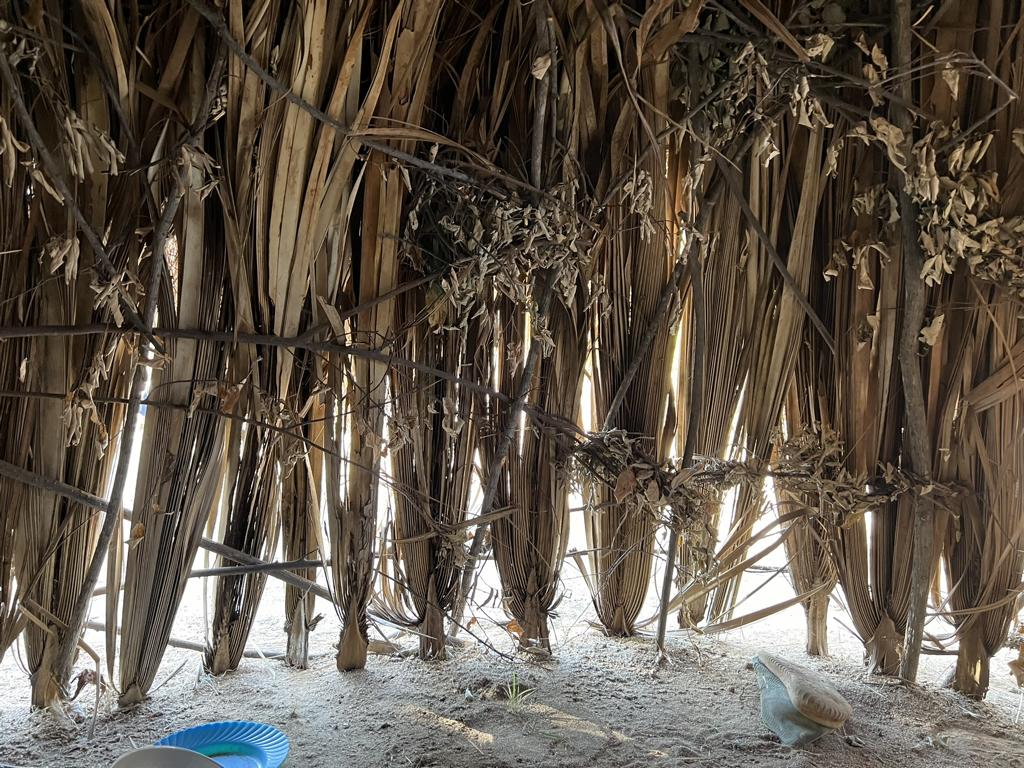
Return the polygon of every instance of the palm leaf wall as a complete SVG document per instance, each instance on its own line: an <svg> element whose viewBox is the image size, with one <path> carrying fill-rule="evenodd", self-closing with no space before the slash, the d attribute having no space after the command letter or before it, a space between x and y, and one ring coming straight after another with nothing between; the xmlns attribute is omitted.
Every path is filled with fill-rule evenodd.
<svg viewBox="0 0 1024 768"><path fill-rule="evenodd" d="M951 620L960 651L954 687L980 697L1013 613L1021 575L1020 456L1020 116L1013 95L1023 84L1019 8L1002 0L948 4L917 23L911 80L893 68L896 38L878 24L889 3L846 2L841 24L815 4L654 0L606 4L572 0L545 3L337 0L132 3L0 1L3 88L0 99L0 361L0 486L16 502L0 511L0 651L22 637L36 706L58 703L72 674L62 650L81 641L80 600L94 589L91 564L106 557L106 667L126 707L148 696L205 530L232 551L217 562L324 559L330 595L342 622L338 668L364 667L373 615L419 633L422 657L443 656L484 542L491 542L506 608L526 648L549 650L569 529L569 485L580 445L584 374L592 373L594 430L626 437L650 464L679 479L709 463L744 467L733 508L722 503L739 469L691 510L668 510L589 477L585 518L596 618L609 634L632 635L649 589L661 520L693 519L680 548L680 624L732 626L750 546L765 508L778 507L794 589L807 603L809 652L824 652L825 616L834 582L875 672L896 673L906 638L916 638L922 572L913 575L915 517L924 509L942 557L923 564L935 609ZM843 472L881 499L868 510L829 507L822 494L762 480L786 456L780 434L841 447ZM269 576L235 571L216 578L206 665L219 674L239 665ZM141 362L149 379L131 519L97 552L103 501L123 490L113 474L119 445L132 449L130 384ZM284 596L289 664L307 665L317 569L302 563ZM921 335L906 368L921 369L929 436L909 434L898 341ZM904 273L907 223L927 257L922 274ZM902 292L926 281L926 319L908 316ZM698 420L694 467L679 467L686 426ZM908 473L912 451L930 437L930 472ZM474 520L475 486L497 488ZM694 294L694 266L702 267L703 311ZM689 384L699 372L704 395L691 403Z"/></svg>

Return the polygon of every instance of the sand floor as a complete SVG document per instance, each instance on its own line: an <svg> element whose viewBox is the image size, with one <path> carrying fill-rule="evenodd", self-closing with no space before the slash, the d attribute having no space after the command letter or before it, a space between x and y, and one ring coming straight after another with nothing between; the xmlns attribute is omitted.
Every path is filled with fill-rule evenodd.
<svg viewBox="0 0 1024 768"><path fill-rule="evenodd" d="M1014 724L1020 697L1005 664L1008 651L993 661L993 690L986 703L971 702L940 687L953 664L953 657L925 657L920 689L911 689L867 676L860 662L860 644L842 628L840 610L830 629L831 659L808 660L803 654L802 619L799 607L742 630L711 638L676 631L671 638L672 664L658 669L650 638L607 639L589 626L590 606L577 577L567 574L567 594L556 623L556 649L552 659L505 658L495 651L514 653L514 639L481 612L477 628L489 637L493 650L473 644L453 650L448 661L427 663L408 657L372 656L365 671L343 674L335 671L332 645L337 639L338 620L329 615L313 634L311 669L297 672L273 660L245 659L238 671L216 680L204 674L198 653L172 649L167 653L150 700L130 712L117 711L113 694L103 696L93 739L88 736L94 688L86 688L71 719L29 710L28 683L13 650L0 665L0 765L21 768L101 768L134 746L145 745L177 729L214 720L254 719L285 729L293 745L286 768L406 766L552 766L718 766L898 766L908 768L1024 766L1024 724ZM766 648L824 672L854 706L854 716L845 728L802 750L784 748L760 722L756 679L747 662L757 648ZM284 589L271 582L250 645L270 651L284 646L279 614ZM176 637L202 639L202 592L194 586L175 628ZM103 637L89 632L89 642L100 650ZM416 640L406 636L401 642L411 648Z"/></svg>

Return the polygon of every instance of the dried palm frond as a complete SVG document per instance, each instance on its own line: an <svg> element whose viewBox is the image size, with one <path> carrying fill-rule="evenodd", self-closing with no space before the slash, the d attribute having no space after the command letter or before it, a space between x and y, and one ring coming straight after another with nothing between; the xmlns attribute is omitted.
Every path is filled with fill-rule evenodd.
<svg viewBox="0 0 1024 768"><path fill-rule="evenodd" d="M879 172L876 160L861 147L847 144L839 157L837 179L830 185L832 218L827 249L838 258L825 268L834 286L834 335L839 349L832 363L834 390L818 396L828 402L835 430L848 449L847 465L852 472L870 472L879 465L897 465L902 406L895 353L899 319L893 308L898 306L900 293L900 264L891 259L875 210L880 198L875 181ZM904 532L909 521L905 506L885 502L869 515L851 518L832 528L831 538L839 580L854 627L864 642L871 672L890 674L897 673L907 613L911 538Z"/></svg>
<svg viewBox="0 0 1024 768"><path fill-rule="evenodd" d="M752 365L747 383L751 396L745 399L739 415L739 428L745 437L748 456L757 461L765 457L777 428L769 419L779 419L798 361L802 337L807 344L823 347L821 354L828 356L831 350L817 329L805 330L804 309L797 306L790 289L786 288L776 308L769 310L774 322L763 326L771 330L756 335L751 360ZM820 273L814 248L822 186L824 182L823 153L824 130L820 122L809 129L805 146L802 131L783 145L805 153L802 176L794 176L793 182L782 178L777 184L794 188L791 214L784 213L775 225L780 227L777 242L787 243L788 253L786 268L796 281L796 290L807 291ZM797 594L815 594L804 606L808 613L808 651L822 653L825 636L825 618L830 592L835 580L822 521L815 518L799 518L787 527L793 531L785 539L791 574ZM753 499L741 490L733 530L741 533L751 527L762 501ZM737 579L716 592L712 609L714 617L730 615L739 584ZM721 566L727 566L746 553L746 547L740 547L738 551L720 553ZM786 415L793 433L803 429L798 408ZM784 501L796 501L799 497L784 493ZM792 505L784 503L779 514L791 511ZM747 511L742 505L753 502L756 506ZM782 161L783 167L792 167L788 158ZM778 210L779 205L773 202L768 210ZM804 497L799 503L814 502ZM817 354L810 363L817 363Z"/></svg>
<svg viewBox="0 0 1024 768"><path fill-rule="evenodd" d="M339 129L339 118L347 119L353 131L366 126L358 99L361 56L372 4L310 2L266 9L233 2L225 20L211 13L208 20L233 50L225 99L225 135L220 158L228 177L218 188L226 213L228 255L237 329L292 337L305 325L304 308L318 321L321 301L337 291L326 285L339 274L325 262L318 263L331 228L350 213L351 185L357 149ZM238 348L229 377L236 385L245 382L238 413L254 423L246 434L232 427L226 448L231 486L225 529L250 554L269 556L277 545L280 495L274 490L294 464L291 439L282 441L281 431L302 432L296 414L307 405L293 384L294 354L283 348L258 353L250 347ZM233 576L219 591L215 636L228 653L215 647L208 658L220 672L237 664L262 587L262 577L247 575L240 580ZM383 74L369 88L379 96ZM311 284L318 294L307 302ZM236 469L247 477L234 478ZM394 39L394 23L387 36Z"/></svg>
<svg viewBox="0 0 1024 768"><path fill-rule="evenodd" d="M18 123L13 117L13 95L5 88L0 97L0 151L0 307L0 322L4 327L26 322L24 295L30 287L29 249L34 246L32 232L28 227L30 176L27 167L20 161L30 150ZM6 479L0 480L0 493L12 501L0 512L0 659L20 634L23 622L18 611L18 584L15 579L16 518L24 488ZM18 466L26 465L28 447L24 428L27 401L5 396L0 402L0 423L7 425L0 447L0 457ZM6 340L0 348L0 387L12 393L25 384L31 340ZM0 47L0 55L8 54Z"/></svg>
<svg viewBox="0 0 1024 768"><path fill-rule="evenodd" d="M691 188L711 188L706 177L726 189L709 215L703 282L707 291L704 339L698 339L689 301L683 308L683 361L700 341L705 347L704 401L681 408L682 420L688 420L695 407L702 413L694 447L696 454L726 458L746 454L765 463L794 363L797 337L808 316L817 333L828 335L805 295L811 282L809 267L819 200L817 189L823 165L822 144L827 122L820 103L808 88L801 64L778 57L773 41L754 39L737 45L697 47L681 63L681 77L698 108L686 118L694 137ZM685 595L679 623L690 627L704 618L710 601L710 618L728 615L738 596L739 576L710 591L705 588L715 568L744 560L745 541L763 507L760 488L742 488L726 535L736 548L719 548L717 559L709 559L721 520L718 500L702 511L704 522L682 542L680 581ZM690 373L686 364L680 366L680 392L684 394ZM742 21L710 17L705 23L725 27ZM779 122L782 111L792 111L792 119Z"/></svg>
<svg viewBox="0 0 1024 768"><path fill-rule="evenodd" d="M0 117L0 211L0 325L8 327L27 322L25 297L32 284L29 280L31 258L29 250L34 244L29 222L28 194L30 179L27 169L18 159L30 149L21 138L18 123L7 117ZM0 495L9 501L0 511L0 661L21 632L23 621L18 611L19 586L15 579L16 527L25 488L5 478L0 480ZM26 466L28 450L25 411L29 401L5 395L0 401L0 423L6 425L0 443L0 458L17 466ZM0 388L12 394L25 386L32 341L28 339L9 339L0 344ZM13 114L11 95L5 88L0 95L0 115L9 116Z"/></svg>
<svg viewBox="0 0 1024 768"><path fill-rule="evenodd" d="M767 297L760 310L765 320L754 334L746 386L749 394L743 401L738 418L739 429L746 452L755 461L767 461L795 364L806 313L794 293L805 295L811 279L814 237L824 166L823 149L825 129L819 122L810 127L788 126L796 135L780 143L792 153L767 169L750 168L748 195L751 209L757 212L773 242L761 238L752 249L748 269L757 270L759 286L758 296ZM739 535L741 541L752 528L763 507L759 492L741 489L731 527L731 536ZM714 617L728 616L738 598L739 578L716 591L710 607ZM784 267L796 282L793 286L784 286L766 251L774 247L787 253ZM721 551L718 556L723 567L744 558L746 549L742 545L735 550Z"/></svg>
<svg viewBox="0 0 1024 768"><path fill-rule="evenodd" d="M527 422L514 432L516 444L509 453L494 505L499 509L511 508L511 513L492 522L491 533L495 559L501 579L505 608L521 629L519 636L523 646L550 650L548 617L557 603L560 571L568 540L568 495L562 472L568 457L562 444L537 426ZM545 331L553 343L553 351L541 360L527 381L531 381L529 405L574 424L578 417L583 369L586 357L586 330L581 318L586 300L584 285L579 284L573 303L567 306L555 298L545 312L543 305L529 319L545 318ZM524 327L524 313L516 311L507 300L499 305L500 330L495 331L495 340L501 350L517 350L499 357L497 372L500 390L507 392L519 391L528 372L527 355L530 346L542 343L535 334L528 342ZM491 412L488 431L500 435L508 428L509 412L498 407ZM495 440L487 440L482 453L485 462L493 466Z"/></svg>
<svg viewBox="0 0 1024 768"><path fill-rule="evenodd" d="M266 435L266 429L257 427L244 430L238 420L232 421L228 430L225 499L220 540L229 547L264 560L269 559L276 547L281 501L279 467L281 444ZM222 674L236 668L242 657L267 578L265 573L247 573L217 576L210 638L205 657L205 666L213 674ZM243 392L243 399L255 398L251 392ZM255 409L250 400L249 407Z"/></svg>
<svg viewBox="0 0 1024 768"><path fill-rule="evenodd" d="M949 458L945 470L974 492L964 496L958 515L949 520L945 551L949 588L949 614L960 644L953 687L967 695L981 699L987 691L989 682L989 659L1003 646L1016 611L1016 595L1024 568L1024 541L1019 484L1024 469L1024 454L1019 439L1024 403L1016 370L1024 361L1024 346L1020 339L1020 305L999 291L981 289L976 308L969 313L958 370L964 383L955 400L958 414L943 431L940 447Z"/></svg>
<svg viewBox="0 0 1024 768"><path fill-rule="evenodd" d="M161 661L207 519L213 509L223 466L223 408L230 409L234 393L222 385L225 357L223 344L203 340L167 339L165 364L153 370L150 386L149 409L142 438L130 536L127 545L119 646L112 629L117 626L118 592L110 589L107 596L108 664L112 673L115 648L119 654L120 704L134 704L146 697ZM180 159L175 157L169 186L182 189L174 251L163 255L170 263L161 283L160 326L193 330L221 330L226 319L221 307L225 286L222 216L215 199L207 199L209 168L197 133ZM191 125L205 126L212 96L208 76L216 59L217 42L210 47L198 33L199 17L186 11L187 20L161 51L189 45L192 56L177 70L169 66L159 84L166 93L178 93L178 101L191 107ZM121 582L121 550L117 548L108 561L108 583ZM147 120L156 122L163 109L158 103ZM188 125L178 125L178 132L193 134ZM161 148L145 146L159 158Z"/></svg>
<svg viewBox="0 0 1024 768"><path fill-rule="evenodd" d="M784 544L789 565L789 572L796 594L814 593L814 597L802 603L806 616L806 650L809 655L828 656L827 624L830 595L837 582L836 568L830 541L829 516L833 513L821 509L820 494L790 494L777 488L781 512L788 512L795 507L819 512L790 522L794 535L786 537ZM821 338L805 328L804 338L789 392L785 412L785 426L795 435L809 430L821 439L824 433L833 432L828 396L832 390L830 366L826 366L827 354L818 347Z"/></svg>
<svg viewBox="0 0 1024 768"><path fill-rule="evenodd" d="M576 72L575 79L590 112L580 115L596 122L580 139L582 164L598 197L609 201L594 275L602 291L593 325L594 421L605 429L622 429L644 441L644 448L657 462L668 456L676 414L671 399L669 317L661 313L660 298L670 279L679 250L676 195L678 179L668 177L669 124L671 73L668 57L642 47L648 34L666 43L666 49L689 30L670 14L670 3L643 3L637 28L623 15L591 26L592 31L580 42L581 62L593 63L593 71ZM605 488L595 487L589 493L586 527L597 592L593 596L600 622L610 634L630 635L649 588L657 520L640 507L610 499ZM659 322L663 328L646 349L641 345L650 324ZM617 58L608 60L604 51L611 44Z"/></svg>
<svg viewBox="0 0 1024 768"><path fill-rule="evenodd" d="M282 467L281 527L284 558L289 561L313 559L319 552L318 528L320 524L319 493L322 476L323 460L321 451L307 450L307 446L322 445L324 410L323 403L315 392L319 381L317 364L311 355L295 354L296 369L292 377L299 396L299 402L305 404L298 415L302 422L298 428L303 439L286 442L286 459ZM287 640L286 662L291 666L302 669L308 667L308 635L322 617L315 614L315 595L290 584L286 588L284 609ZM310 581L316 582L316 569L309 566L292 572Z"/></svg>
<svg viewBox="0 0 1024 768"><path fill-rule="evenodd" d="M584 339L585 283L580 272L585 259L572 185L561 185L534 160L550 151L545 120L525 119L532 96L536 115L552 114L561 126L566 119L549 87L549 65L530 76L531 38L521 32L526 26L548 40L547 21L535 13L524 16L516 4L491 7L480 30L453 38L467 40L468 49L445 48L444 58L470 57L458 81L450 131L471 146L476 163L488 164L487 156L513 165L503 183L430 183L416 201L410 219L425 253L444 254L443 297L435 295L418 307L427 326L411 339L428 339L427 333L453 336L446 365L472 372L478 382L495 383L513 402L473 398L457 386L433 384L438 411L433 420L458 418L467 421L456 432L444 426L462 464L445 470L463 484L449 482L465 502L478 419L482 419L480 454L486 489L478 527L465 567L460 544L436 539L433 547L455 547L453 565L443 556L439 575L462 573L455 593L439 592L440 608L453 607L453 620L458 623L472 578L472 568L489 524L508 611L524 627L523 640L547 645L547 616L554 603L567 532L567 497L557 485L554 447L530 425L520 425L523 405L574 421L578 408ZM517 157L503 157L491 143L499 130L526 137L532 135L531 184L515 183ZM397 528L413 529L406 505L449 503L444 495L434 501L423 483L431 476L421 470L414 487L397 490L412 497L398 500ZM499 91L467 90L474 83L464 75L473 68L494 68ZM410 399L406 373L392 378L398 402L395 424L405 431L409 412L401 403ZM443 361L435 349L439 342L417 342L421 358L435 366ZM411 480L409 455L400 447L396 471ZM445 525L434 534L451 536L456 519L442 508ZM428 453L418 448L414 430L411 445L425 470ZM488 111L487 102L512 104L510 110ZM563 301L574 307L563 314L548 308ZM447 20L457 28L468 23L459 13ZM436 526L436 512L417 523ZM430 588L421 570L421 595ZM520 193L521 187L554 191ZM491 45L494 57L481 56Z"/></svg>
<svg viewBox="0 0 1024 768"><path fill-rule="evenodd" d="M527 221L525 259L510 282L495 282L496 298L489 308L495 353L477 357L477 376L515 398L513 408L489 401L483 433L481 459L488 469L484 481L495 486L494 507L511 511L492 522L491 534L506 610L514 620L522 646L550 650L549 617L559 598L559 578L568 538L568 496L562 473L568 456L562 443L530 420L523 421L515 405L522 404L571 425L578 420L583 371L587 355L589 294L588 277L594 263L588 252L590 234L581 222L591 206L578 197L580 181L571 159L559 157L566 147L577 148L584 156L593 150L581 110L592 94L579 92L591 88L585 52L605 39L599 24L573 26L573 21L582 21L590 11L571 3L554 5L546 15L539 6L520 19L512 7L505 16L506 34L512 33L517 47L501 49L515 72L524 72L506 83L512 105L506 130L523 146L530 146L529 177L534 199L511 218ZM493 252L500 262L515 256L516 233Z"/></svg>
<svg viewBox="0 0 1024 768"><path fill-rule="evenodd" d="M464 522L469 501L477 441L476 396L459 385L422 372L391 369L390 382L395 401L389 423L394 491L394 582L387 580L381 587L386 612L396 620L418 630L421 658L445 658L446 630L444 618L454 608L463 558ZM396 318L402 341L398 348L401 356L457 374L470 368L479 345L479 320L469 321L461 327L445 327L446 300L432 289L413 289L397 302Z"/></svg>
<svg viewBox="0 0 1024 768"><path fill-rule="evenodd" d="M735 414L741 398L747 355L743 352L750 342L754 307L745 298L748 272L734 268L732 258L744 248L744 237L740 228L732 225L742 217L736 197L730 195L723 198L714 208L709 219L708 230L712 234L707 245L703 272L706 312L704 387L701 424L697 434L695 455L724 459L733 457L732 443ZM697 512L702 524L693 527L681 543L679 557L679 586L685 595L699 588L701 596L685 600L679 614L679 624L683 627L695 626L704 619L710 592L703 589L703 583L714 567L710 554L714 551L720 522L721 499L714 499ZM679 409L682 423L688 423L691 406L688 400L686 382L691 374L690 365L680 365ZM685 348L691 349L697 343L691 317L692 309L689 300L684 307L682 329ZM681 451L686 429L677 429L677 438Z"/></svg>
<svg viewBox="0 0 1024 768"><path fill-rule="evenodd" d="M143 178L117 175L125 158L114 144L114 138L128 142L104 83L124 83L120 43L105 33L114 26L105 7L86 12L73 8L30 18L19 15L6 19L20 29L32 29L32 39L7 32L0 43L5 89L18 104L9 117L21 123L31 183L17 192L29 215L23 246L42 258L27 260L28 279L34 287L18 310L22 319L49 325L122 322L129 313L137 320L134 308L142 240L136 232L136 215L146 218ZM124 406L108 404L127 395L131 351L127 340L115 333L80 337L36 337L25 351L26 365L22 383L26 390L55 394L61 399L41 398L25 404L21 424L24 465L41 476L98 494L103 492L120 437ZM63 696L81 627L78 607L93 589L86 574L94 560L98 518L95 511L44 490L23 491L26 512L15 523L15 558L21 613L29 623L25 633L26 657L33 681L33 705L48 706ZM100 55L81 59L72 73L64 49L70 29ZM103 232L110 246L102 245L96 233ZM5 15L18 12L5 6Z"/></svg>
<svg viewBox="0 0 1024 768"><path fill-rule="evenodd" d="M458 381L472 376L477 359L489 353L486 317L480 311L482 284L494 278L493 264L483 265L488 250L483 241L480 208L489 205L473 187L441 180L429 172L410 170L411 196L405 221L400 276L408 288L395 302L396 349L399 355L427 368L405 369L396 366L388 372L392 403L388 426L393 486L391 524L384 527L386 540L381 543L379 595L373 598L379 613L398 625L416 628L421 659L445 658L449 616L452 633L459 631L466 597L461 591L462 572L472 570L472 558L464 551L465 527L470 501L483 399ZM425 124L445 131L447 143L467 141L479 147L493 131L480 127L490 123L486 99L501 99L501 91L469 90L494 77L490 69L502 67L501 58L486 55L496 41L496 22L509 7L494 3L482 24L475 11L450 7L438 18L438 60L447 65L435 72ZM497 234L508 221L495 216L485 226ZM439 144L430 149L431 160L439 159ZM453 378L443 379L429 370L447 373ZM497 265L513 273L512 265Z"/></svg>
<svg viewBox="0 0 1024 768"><path fill-rule="evenodd" d="M952 687L965 695L981 699L988 691L990 658L1004 645L1017 609L1016 597L1024 570L1024 529L1019 482L1024 474L1024 451L1019 444L1024 408L1021 374L1024 357L1019 284L1020 245L1004 251L998 237L984 244L981 255L968 255L941 284L928 340L940 371L932 382L930 404L936 434L935 472L938 477L963 483L968 489L954 515L939 515L946 528L942 551L948 579L948 615L960 645ZM991 118L980 130L993 132L973 163L963 164L970 174L957 179L951 194L972 194L971 178L989 179L993 185L995 210L989 215L1003 227L1011 227L1024 211L1024 197L1019 182L1024 163L1017 141L1024 112L986 77L972 73L969 65L949 65L944 75L936 73L927 92L933 107L943 118L964 120L980 114ZM1017 92L1024 84L1020 62L1021 42L1008 32L1021 24L1021 8L1009 3L995 3L985 10L976 2L964 2L958 10L956 25L966 30L980 24L991 25L992 33L973 35L938 25L934 39L937 59L973 51L1001 81ZM952 176L953 169L939 157L938 169ZM974 219L984 225L984 213Z"/></svg>
<svg viewBox="0 0 1024 768"><path fill-rule="evenodd" d="M823 250L836 256L823 270L831 276L834 337L837 342L836 358L812 364L831 370L819 379L828 389L818 391L819 411L831 413L832 427L847 448L846 465L852 473L873 472L877 466L898 463L898 438L902 410L895 357L898 317L892 308L898 305L900 263L888 259L888 248L881 238L881 228L874 216L876 162L862 147L847 145L839 156L837 178L829 184L831 220ZM905 626L909 585L910 539L903 531L909 522L904 504L882 503L869 515L845 517L840 509L841 524L831 526L830 539L839 580L854 627L866 646L871 672L896 674Z"/></svg>
<svg viewBox="0 0 1024 768"><path fill-rule="evenodd" d="M226 178L215 188L224 211L225 239L235 328L242 332L272 332L275 324L273 300L281 288L275 258L279 249L293 247L287 233L279 233L280 219L272 226L272 216L281 216L284 208L270 209L276 192L286 186L287 172L276 185L279 160L286 169L291 157L291 133L281 142L290 109L239 55L229 58L224 105L223 137L217 158ZM288 415L287 393L278 394L278 369L291 371L291 353L274 349L259 351L242 344L230 352L226 380L240 391L233 412L236 417L225 431L225 469L220 496L219 536L224 543L249 555L266 559L277 546L281 494L277 491L282 444L271 428ZM205 665L214 675L234 669L240 661L266 580L265 574L232 574L217 578ZM305 55L302 22L277 6L270 12L238 2L226 9L226 33L231 40L252 42L244 51L259 66L270 69L272 57L281 57L286 79ZM300 138L297 155L308 151Z"/></svg>
<svg viewBox="0 0 1024 768"><path fill-rule="evenodd" d="M824 437L832 433L845 449L844 469L854 477L867 478L898 465L902 407L895 352L900 323L896 310L901 289L899 264L889 259L896 204L883 185L888 169L869 148L849 140L846 108L822 110L807 110L811 125L829 120L837 126L817 148L818 169L801 179L787 159L792 181L775 180L758 199L774 215L761 215L766 231L776 241L788 228L788 186L808 204L802 247L808 255L801 269L815 307L828 323L834 350L817 327L793 335L772 353L752 355L750 377L740 421L747 447L755 458L766 450L787 389L793 387L786 420ZM822 595L832 578L828 561L832 558L855 627L867 646L872 671L893 674L898 668L909 603L912 540L909 534L910 503L879 499L864 514L837 504L830 507L813 491L794 500L827 513L816 520L796 524L787 540L795 581L822 586ZM862 74L856 59L863 57L874 76L886 64L883 52L860 37L855 39L856 50L841 59ZM832 93L842 93L854 103L863 98L839 69L832 69ZM801 150L798 132L781 140L784 157ZM735 584L723 593L713 614L727 608L735 594ZM793 379L793 358L802 340L800 359ZM811 638L821 637L822 625L809 627ZM741 497L738 531L744 526ZM775 326L775 309L765 314ZM821 81L813 93L826 94ZM833 558L824 549L825 540L829 541ZM881 98L873 90L867 96ZM760 288L752 296L765 295Z"/></svg>
<svg viewBox="0 0 1024 768"><path fill-rule="evenodd" d="M346 393L348 410L343 425L348 444L346 454L348 468L340 503L329 510L334 585L344 625L337 658L339 670L359 669L365 665L367 649L367 611L373 580L373 566L381 459L384 448L384 423L388 365L362 358L352 362L350 384ZM362 227L353 249L353 304L368 306L351 321L351 337L359 343L377 347L393 343L394 309L392 301L369 304L396 289L399 270L399 241L407 192L405 171L376 148L369 153L362 182ZM383 27L371 57L370 87L362 115L371 116L386 128L420 124L430 91L441 2L437 0L410 2L399 1L390 15L382 13L377 21ZM390 147L407 154L415 151L416 141L399 138L386 141ZM332 475L327 482L340 482L339 475ZM367 45L361 40L352 45Z"/></svg>

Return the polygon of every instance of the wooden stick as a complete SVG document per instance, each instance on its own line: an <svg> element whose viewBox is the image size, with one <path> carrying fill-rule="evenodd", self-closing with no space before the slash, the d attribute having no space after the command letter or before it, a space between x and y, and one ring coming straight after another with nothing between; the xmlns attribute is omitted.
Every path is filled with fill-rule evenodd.
<svg viewBox="0 0 1024 768"><path fill-rule="evenodd" d="M203 538L200 541L200 547L219 555L224 559L231 560L246 566L258 566L262 568L273 565L256 557L247 554L222 543ZM329 591L316 583L294 574L286 570L271 569L265 570L270 575L288 584L306 592L311 593L327 601L333 605L334 600Z"/></svg>
<svg viewBox="0 0 1024 768"><path fill-rule="evenodd" d="M694 324L694 345L688 402L690 409L687 419L687 428L681 465L688 468L692 463L700 428L703 411L704 370L706 321L702 263L699 244L695 244L690 261L691 284ZM667 661L668 657L665 651L665 642L668 615L671 601L675 562L679 540L678 525L671 525L662 586L656 640L659 661Z"/></svg>
<svg viewBox="0 0 1024 768"><path fill-rule="evenodd" d="M136 330L123 328L115 325L94 323L95 324L67 325L18 326L0 328L0 339L63 336L74 336L128 333ZM338 317L342 320L349 318L416 288L438 279L443 275L439 271L404 283L392 290L347 309L338 312ZM310 344L316 342L319 335L330 329L330 325L325 322L314 326L296 337L277 337L267 336L266 339L279 339L282 346L292 346L303 350ZM178 328L154 329L152 330L154 337L182 338L193 338L190 334L204 332L199 330L194 332ZM220 334L227 341L236 341L235 333L225 332ZM239 336L255 336L255 334L242 334ZM243 343L244 339L238 338L239 343ZM220 340L204 338L201 340Z"/></svg>
<svg viewBox="0 0 1024 768"><path fill-rule="evenodd" d="M919 334L923 326L926 307L925 285L921 276L923 261L920 247L916 205L910 196L904 174L895 169L900 186L898 198L902 247L904 309L899 341L899 360L904 393L906 421L903 432L903 444L907 452L911 471L927 482L931 475L931 446L919 357ZM931 504L921 494L911 497L914 511L911 581L904 652L900 667L900 676L911 683L916 681L926 618L933 557L933 529ZM912 99L912 86L908 73L911 62L912 39L911 0L895 0L893 7L893 57L895 70L899 76L898 91L905 100ZM913 145L913 119L905 108L893 104L894 122L905 134L907 158Z"/></svg>
<svg viewBox="0 0 1024 768"><path fill-rule="evenodd" d="M276 562L268 562L250 565L224 566L205 569L195 569L190 572L189 578L202 578L214 576L241 575L252 573L268 573L272 574L282 571L300 570L324 567L330 564L329 560L303 560Z"/></svg>
<svg viewBox="0 0 1024 768"><path fill-rule="evenodd" d="M191 329L160 328L154 330L155 335L164 337L256 345L335 353L345 356L361 358L403 367L454 383L470 391L504 402L510 402L514 399L507 394L462 376L378 349L329 341L307 341L304 335L289 337L225 331L210 331ZM0 328L0 339L40 336L89 335L108 333L127 333L131 331L114 326L96 324L77 326L49 325ZM537 421L551 429L582 438L586 436L578 425L564 418L549 414L537 407L523 403L521 410L529 414ZM161 402L149 402L160 408ZM107 402L99 397L95 402Z"/></svg>
<svg viewBox="0 0 1024 768"><path fill-rule="evenodd" d="M0 459L0 475L29 486L54 493L89 507L103 510L107 508L107 501L90 493L81 490L60 481L53 480Z"/></svg>
<svg viewBox="0 0 1024 768"><path fill-rule="evenodd" d="M205 654L206 648L205 644L171 637L168 640L167 645L176 648L193 651ZM264 653L254 650L246 649L243 653L244 658L257 659L277 659L285 657L285 653L278 651L272 651ZM92 630L102 632L106 632L107 626L101 622L91 621L86 621L85 628ZM121 629L119 626L116 630L117 635L121 633Z"/></svg>
<svg viewBox="0 0 1024 768"><path fill-rule="evenodd" d="M267 562L251 565L222 566L203 569L192 569L187 578L202 578L231 575L243 575L253 573L268 573L272 574L279 571L289 571L330 566L331 561L305 559L301 560L274 562ZM108 585L102 585L93 591L93 598L103 596L109 592ZM119 592L124 589L124 583L117 588Z"/></svg>

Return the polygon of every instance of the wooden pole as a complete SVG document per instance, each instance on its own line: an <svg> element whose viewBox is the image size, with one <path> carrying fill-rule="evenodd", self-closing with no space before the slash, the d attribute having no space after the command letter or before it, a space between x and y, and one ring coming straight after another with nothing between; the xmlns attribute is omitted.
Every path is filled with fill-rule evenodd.
<svg viewBox="0 0 1024 768"><path fill-rule="evenodd" d="M924 322L926 306L925 284L920 276L923 264L920 247L916 205L907 190L907 181L903 173L897 171L903 277L904 308L899 343L899 360L904 393L906 420L903 431L903 444L911 471L927 483L931 474L931 449L919 355L919 335ZM900 668L900 676L911 683L916 680L924 632L933 557L933 526L931 505L923 495L916 494L910 499L913 506L913 548L909 602L904 654ZM913 141L913 118L904 104L913 98L910 72L912 45L911 0L895 0L893 7L893 59L898 77L897 90L902 102L891 105L894 123L906 136L905 157L910 158Z"/></svg>
<svg viewBox="0 0 1024 768"><path fill-rule="evenodd" d="M701 262L700 243L695 241L691 246L690 270L691 276L691 293L694 321L694 344L688 401L689 411L681 466L687 469L692 463L703 412L704 369L706 322L703 283L703 266ZM659 661L667 660L665 645L669 607L671 603L674 569L679 540L679 520L670 529L661 594L656 640ZM672 516L677 518L676 509Z"/></svg>

